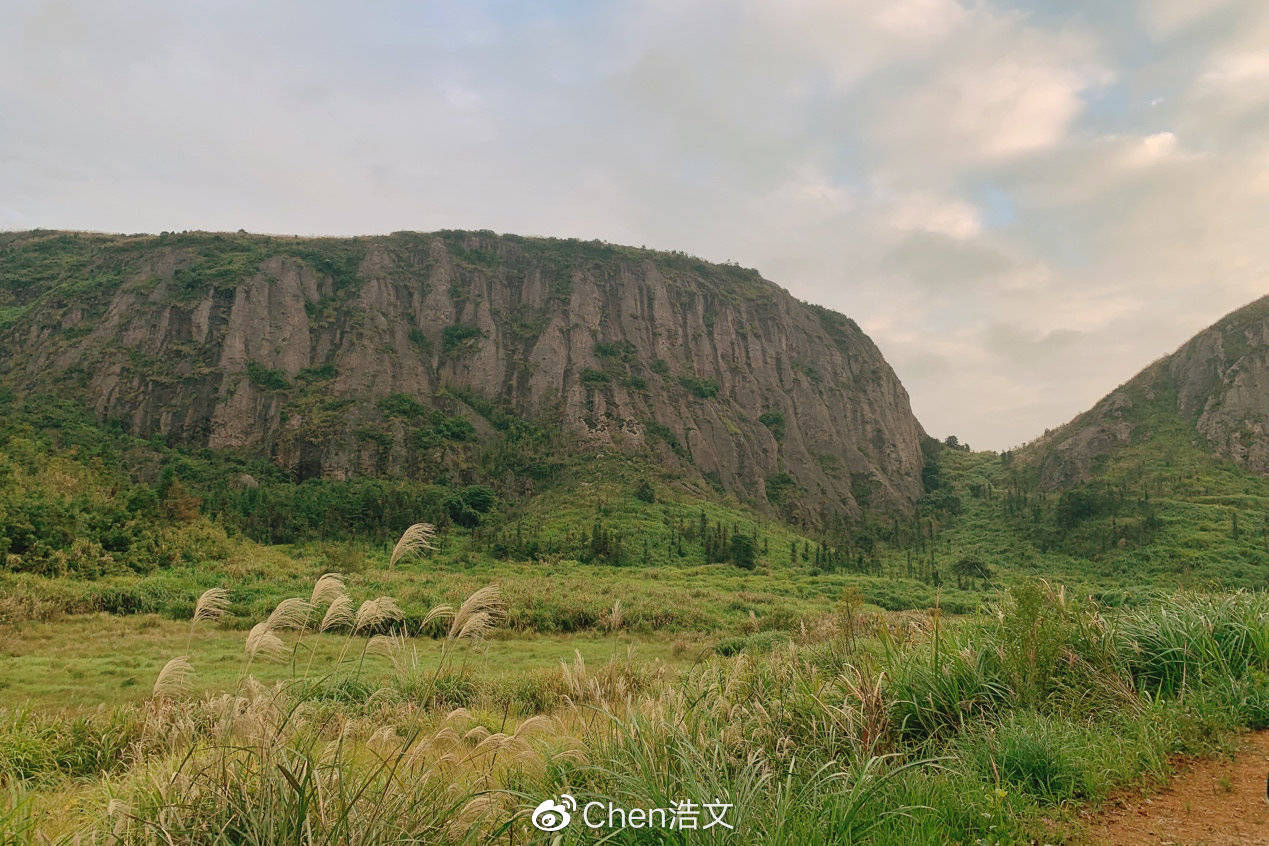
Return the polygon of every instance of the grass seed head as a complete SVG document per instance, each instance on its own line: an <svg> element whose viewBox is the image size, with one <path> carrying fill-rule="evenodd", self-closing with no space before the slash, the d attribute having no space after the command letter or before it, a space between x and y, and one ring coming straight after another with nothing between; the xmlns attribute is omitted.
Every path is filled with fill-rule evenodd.
<svg viewBox="0 0 1269 846"><path fill-rule="evenodd" d="M255 625L247 635L245 649L250 658L262 657L268 659L281 660L285 655L286 649L284 643L273 631L270 625L267 621Z"/></svg>
<svg viewBox="0 0 1269 846"><path fill-rule="evenodd" d="M354 632L358 633L375 628L387 622L396 621L403 619L403 613L392 598L384 596L364 601L354 615L353 626Z"/></svg>
<svg viewBox="0 0 1269 846"><path fill-rule="evenodd" d="M337 573L325 573L316 582L310 598L310 604L314 606L323 605L334 601L344 594L344 577Z"/></svg>
<svg viewBox="0 0 1269 846"><path fill-rule="evenodd" d="M432 540L435 533L434 525L427 523L416 523L408 528L403 534L395 546L390 559L390 567L394 566L401 559L409 555L435 550Z"/></svg>
<svg viewBox="0 0 1269 846"><path fill-rule="evenodd" d="M194 622L203 621L213 621L221 619L228 611L230 600L229 591L223 588L215 587L207 590L198 598L192 618Z"/></svg>
<svg viewBox="0 0 1269 846"><path fill-rule="evenodd" d="M284 630L289 629L302 630L306 627L314 609L311 603L298 597L292 597L282 601L270 615L267 621L268 628L272 630Z"/></svg>
<svg viewBox="0 0 1269 846"><path fill-rule="evenodd" d="M164 666L157 677L153 690L153 696L160 699L173 697L187 693L190 689L194 673L193 668L187 656L178 656L169 660Z"/></svg>
<svg viewBox="0 0 1269 846"><path fill-rule="evenodd" d="M354 601L346 594L341 593L332 600L323 617L319 627L320 631L325 632L333 629L350 627L354 624L355 612L356 611Z"/></svg>
<svg viewBox="0 0 1269 846"><path fill-rule="evenodd" d="M498 586L494 584L477 590L460 606L453 618L449 633L449 638L478 638L505 618L506 608Z"/></svg>

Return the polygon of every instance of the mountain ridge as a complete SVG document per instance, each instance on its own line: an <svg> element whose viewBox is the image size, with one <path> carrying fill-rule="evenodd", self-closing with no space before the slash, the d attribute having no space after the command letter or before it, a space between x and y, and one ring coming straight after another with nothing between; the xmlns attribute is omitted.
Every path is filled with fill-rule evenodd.
<svg viewBox="0 0 1269 846"><path fill-rule="evenodd" d="M753 271L685 256L591 242L525 238L482 232L395 233L387 236L309 239L217 233L123 236L38 231L0 234L0 378L23 390L55 387L88 403L100 417L124 420L132 431L197 446L261 452L300 477L428 473L439 463L461 476L474 448L522 419L554 434L557 449L613 448L641 453L761 508L805 519L832 512L858 515L868 508L907 511L921 493L922 431L901 384L872 341L847 317L800 301Z"/></svg>
<svg viewBox="0 0 1269 846"><path fill-rule="evenodd" d="M1152 437L1157 429L1179 426L1195 445L1255 473L1269 474L1269 294L1233 311L1189 339L1175 351L1156 360L1077 417L1016 450L1021 464L1034 468L1047 487L1059 487L1088 479L1108 457L1128 444Z"/></svg>

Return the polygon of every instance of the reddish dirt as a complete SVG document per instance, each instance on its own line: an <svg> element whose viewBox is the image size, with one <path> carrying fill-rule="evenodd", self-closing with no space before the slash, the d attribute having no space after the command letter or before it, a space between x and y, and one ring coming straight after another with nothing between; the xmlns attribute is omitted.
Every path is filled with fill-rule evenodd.
<svg viewBox="0 0 1269 846"><path fill-rule="evenodd" d="M1175 844L1187 846L1219 846L1269 843L1269 804L1266 800L1266 780L1269 773L1269 730L1245 736L1234 758L1198 761L1177 775L1165 790L1147 799L1120 797L1120 806L1100 814L1090 826L1089 843L1130 846L1134 844Z"/></svg>

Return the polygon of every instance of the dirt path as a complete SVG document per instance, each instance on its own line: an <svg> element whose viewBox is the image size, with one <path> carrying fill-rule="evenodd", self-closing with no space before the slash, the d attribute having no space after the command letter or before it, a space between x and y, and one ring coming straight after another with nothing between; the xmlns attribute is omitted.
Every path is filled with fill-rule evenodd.
<svg viewBox="0 0 1269 846"><path fill-rule="evenodd" d="M1167 789L1148 799L1125 799L1124 805L1099 815L1090 830L1090 844L1176 844L1186 846L1225 846L1229 844L1269 844L1269 804L1266 800L1266 779L1269 772L1269 730L1247 735L1233 760L1219 759L1198 762L1175 777Z"/></svg>

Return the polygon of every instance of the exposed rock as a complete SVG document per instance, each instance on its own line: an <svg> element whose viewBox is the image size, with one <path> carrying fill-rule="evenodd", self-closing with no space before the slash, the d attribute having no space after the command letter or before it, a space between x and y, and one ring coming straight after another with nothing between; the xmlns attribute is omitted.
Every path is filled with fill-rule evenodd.
<svg viewBox="0 0 1269 846"><path fill-rule="evenodd" d="M199 233L153 237L93 236L43 232L0 235L2 266L30 269L29 285L5 283L22 314L0 329L0 377L22 388L61 387L84 398L104 417L126 420L134 430L215 448L263 451L299 474L407 473L411 446L404 430L375 404L398 393L473 420L478 437L492 433L489 423L455 398L471 395L564 431L576 449L604 447L645 452L685 473L710 479L740 499L768 508L767 481L787 472L800 489L799 501L813 510L858 513L857 493L871 477L874 505L903 510L921 493L921 431L902 386L873 343L847 317L800 302L753 271L707 263L687 256L585 242L452 232L349 239L294 239ZM62 262L50 272L43 261L51 252ZM1242 381L1238 390L1252 394L1260 383Z"/></svg>
<svg viewBox="0 0 1269 846"><path fill-rule="evenodd" d="M1183 420L1213 452L1257 473L1269 473L1269 295L1226 316L1166 357L1154 363L1066 425L1037 440L1020 451L1021 464L1039 467L1044 484L1053 487L1088 478L1099 461L1127 443L1151 437L1153 430Z"/></svg>

